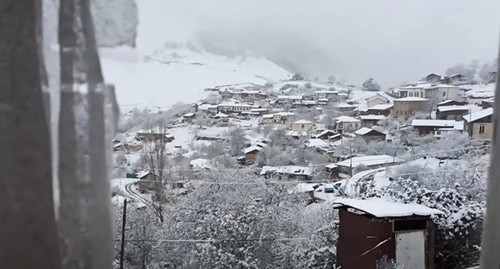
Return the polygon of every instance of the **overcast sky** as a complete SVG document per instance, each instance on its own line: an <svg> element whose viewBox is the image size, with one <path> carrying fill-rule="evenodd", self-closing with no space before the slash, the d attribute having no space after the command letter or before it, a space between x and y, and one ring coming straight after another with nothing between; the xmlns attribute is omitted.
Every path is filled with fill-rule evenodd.
<svg viewBox="0 0 500 269"><path fill-rule="evenodd" d="M197 40L211 50L229 54L247 52L265 56L297 70L312 78L333 75L353 83L359 83L372 76L385 87L396 86L403 81L412 81L431 72L444 72L447 67L460 63L467 63L474 59L489 61L497 57L500 28L500 0L423 0L413 1L391 0L347 0L341 1L329 0L139 0L140 17L144 22L139 28L139 46L158 44L160 38L174 41Z"/></svg>

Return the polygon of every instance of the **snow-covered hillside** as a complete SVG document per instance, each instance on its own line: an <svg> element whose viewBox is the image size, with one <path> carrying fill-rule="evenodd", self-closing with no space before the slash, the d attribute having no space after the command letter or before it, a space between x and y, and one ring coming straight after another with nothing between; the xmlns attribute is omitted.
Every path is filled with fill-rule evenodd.
<svg viewBox="0 0 500 269"><path fill-rule="evenodd" d="M135 106L140 107L152 106L166 108L178 102L195 102L205 95L204 88L234 83L245 83L249 82L263 84L289 78L291 74L267 59L251 57L228 58L223 56L214 55L200 50L183 47L161 49L151 54L143 54L138 50L126 47L121 47L110 49L101 49L101 56L103 69L106 81L116 85L118 102L123 107Z"/></svg>

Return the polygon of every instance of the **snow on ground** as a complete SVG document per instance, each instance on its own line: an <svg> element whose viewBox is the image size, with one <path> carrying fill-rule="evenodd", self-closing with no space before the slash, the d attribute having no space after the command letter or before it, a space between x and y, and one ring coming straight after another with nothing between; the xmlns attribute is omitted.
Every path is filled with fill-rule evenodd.
<svg viewBox="0 0 500 269"><path fill-rule="evenodd" d="M179 102L189 103L197 101L206 96L205 88L234 83L245 83L250 82L263 85L268 82L275 82L288 77L290 73L266 59L249 57L232 59L203 52L193 52L186 48L176 49L164 49L161 53L146 57L135 49L123 47L104 49L100 51L104 76L107 82L115 84L118 102L122 108L140 107L155 107L168 108L172 105Z"/></svg>
<svg viewBox="0 0 500 269"><path fill-rule="evenodd" d="M195 137L195 133L197 128L194 126L183 126L174 128L168 130L168 132L174 136L174 140L170 143L166 143L166 148L168 153L174 153L181 149L188 149L190 144L191 144Z"/></svg>
<svg viewBox="0 0 500 269"><path fill-rule="evenodd" d="M466 167L467 163L463 160L445 159L441 160L436 158L430 157L421 158L399 165L390 167L389 171L395 171L400 170L408 166L419 166L425 169L425 170L429 169L435 171L440 169L444 169L447 167L458 167L456 166Z"/></svg>
<svg viewBox="0 0 500 269"><path fill-rule="evenodd" d="M116 179L112 179L111 182L111 189L116 192L119 192L120 195L123 195L127 193L126 186L126 185L140 181L136 178L118 178Z"/></svg>

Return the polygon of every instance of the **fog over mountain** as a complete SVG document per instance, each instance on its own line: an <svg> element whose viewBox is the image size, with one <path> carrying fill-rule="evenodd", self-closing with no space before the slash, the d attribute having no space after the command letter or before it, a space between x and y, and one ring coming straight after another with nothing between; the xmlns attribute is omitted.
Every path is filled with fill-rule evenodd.
<svg viewBox="0 0 500 269"><path fill-rule="evenodd" d="M368 77L374 77L385 86L397 84L405 80L412 81L430 72L443 72L449 66L474 59L485 61L495 58L497 53L500 21L500 0L445 0L439 1L429 0L411 1L385 0L373 1L369 0L347 1L316 0L312 1L294 0L267 1L263 0L213 0L209 1L195 0L174 1L170 0L140 0L138 4L140 13L147 14L147 20L155 21L157 27L144 29L139 24L139 34L144 43L139 45L153 48L163 39L167 41L178 41L194 40L208 50L227 55L250 53L265 56L288 68L310 77L325 77L332 74L339 78L344 78L353 83L359 83Z"/></svg>

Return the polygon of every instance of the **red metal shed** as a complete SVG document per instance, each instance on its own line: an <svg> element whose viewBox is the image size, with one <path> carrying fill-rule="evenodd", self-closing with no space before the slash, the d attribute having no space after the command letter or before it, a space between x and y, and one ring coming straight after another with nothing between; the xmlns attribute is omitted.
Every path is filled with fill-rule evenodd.
<svg viewBox="0 0 500 269"><path fill-rule="evenodd" d="M377 268L377 262L386 256L388 260L394 260L398 265L402 265L406 268L419 269L433 268L434 244L433 223L430 217L435 214L442 214L439 210L432 209L422 205L390 202L380 198L370 198L365 200L349 199L341 199L336 201L334 207L339 209L340 224L339 229L339 238L337 244L337 266L343 269L364 269Z"/></svg>

